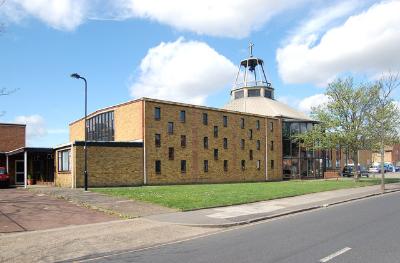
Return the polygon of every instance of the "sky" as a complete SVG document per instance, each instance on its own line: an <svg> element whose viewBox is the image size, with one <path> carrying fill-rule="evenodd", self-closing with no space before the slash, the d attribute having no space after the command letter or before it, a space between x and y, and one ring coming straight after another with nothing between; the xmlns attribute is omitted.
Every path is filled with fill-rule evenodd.
<svg viewBox="0 0 400 263"><path fill-rule="evenodd" d="M309 114L311 107L327 101L324 92L328 83L339 77L352 76L359 81L374 81L384 73L400 71L400 1L349 0L345 1L303 0L167 0L0 0L0 87L14 92L7 96L0 96L0 122L27 123L27 145L38 147L51 147L68 142L68 124L84 115L84 82L69 77L71 73L77 72L88 79L88 112L141 97L148 97L216 107L221 107L229 101L229 92L233 84L240 61L248 57L248 47L250 42L254 43L254 55L264 60L267 77L275 89L275 98ZM400 101L398 90L394 98Z"/></svg>

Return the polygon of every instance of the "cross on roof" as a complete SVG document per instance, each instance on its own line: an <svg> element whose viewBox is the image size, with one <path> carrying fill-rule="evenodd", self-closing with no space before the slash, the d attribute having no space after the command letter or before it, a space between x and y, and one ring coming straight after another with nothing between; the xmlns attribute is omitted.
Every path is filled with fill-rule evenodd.
<svg viewBox="0 0 400 263"><path fill-rule="evenodd" d="M254 45L251 41L249 44L249 49L250 57L253 57L253 49Z"/></svg>

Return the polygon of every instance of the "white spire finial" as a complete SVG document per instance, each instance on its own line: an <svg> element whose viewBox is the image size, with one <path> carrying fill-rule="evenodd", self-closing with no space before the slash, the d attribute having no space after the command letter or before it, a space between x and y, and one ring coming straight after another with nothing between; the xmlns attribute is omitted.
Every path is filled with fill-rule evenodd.
<svg viewBox="0 0 400 263"><path fill-rule="evenodd" d="M250 57L253 57L253 49L254 45L251 41L249 44L249 49Z"/></svg>

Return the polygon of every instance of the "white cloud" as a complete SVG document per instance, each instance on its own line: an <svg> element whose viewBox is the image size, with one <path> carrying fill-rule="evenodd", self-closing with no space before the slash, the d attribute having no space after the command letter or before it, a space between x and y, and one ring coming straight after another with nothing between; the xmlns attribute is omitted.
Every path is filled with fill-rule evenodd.
<svg viewBox="0 0 400 263"><path fill-rule="evenodd" d="M131 11L132 16L137 16L160 22L171 26L180 30L187 30L202 34L240 38L247 36L250 32L259 28L275 15L288 9L293 8L307 0L283 0L279 1L271 0L255 0L251 1L245 0L206 0L198 1L176 0L151 0L120 0L121 4L127 9Z"/></svg>
<svg viewBox="0 0 400 263"><path fill-rule="evenodd" d="M229 60L215 51L205 43L196 41L185 41L182 37L174 42L161 43L156 47L149 49L148 53L141 61L138 80L131 86L131 95L134 97L147 97L165 99L197 104L203 104L208 95L224 87L229 84L232 84L236 70L235 65Z"/></svg>
<svg viewBox="0 0 400 263"><path fill-rule="evenodd" d="M206 0L198 1L176 0L116 0L112 1L102 0L7 0L0 12L13 21L19 21L26 17L34 17L57 29L66 30L72 30L89 19L99 20L104 19L122 20L132 18L140 18L147 19L171 26L176 29L189 31L201 34L240 38L247 36L251 32L258 29L274 16L289 9L294 8L305 2L313 0L254 0L250 2L246 0Z"/></svg>
<svg viewBox="0 0 400 263"><path fill-rule="evenodd" d="M36 114L34 115L23 116L18 116L15 118L15 122L18 123L22 124L26 124L26 132L27 140L30 141L33 139L40 138L46 136L48 132L47 133L46 124L44 118L41 116Z"/></svg>
<svg viewBox="0 0 400 263"><path fill-rule="evenodd" d="M309 97L307 97L301 100L298 105L299 110L300 110L308 114L310 113L313 107L316 107L320 105L328 103L329 100L327 96L323 94L317 94Z"/></svg>
<svg viewBox="0 0 400 263"><path fill-rule="evenodd" d="M19 21L26 17L32 16L44 22L54 28L64 30L73 30L84 21L86 15L88 0L7 0L0 10L0 14L15 22Z"/></svg>
<svg viewBox="0 0 400 263"><path fill-rule="evenodd" d="M371 7L366 11L350 17L341 25L330 29L319 39L317 26L309 26L309 29L299 30L297 35L295 34L287 44L277 50L277 59L280 76L287 83L307 83L324 84L343 73L364 74L371 75L389 70L400 70L400 1L384 1ZM352 8L344 9L336 13L338 18ZM329 22L337 16L328 15L332 17L321 24Z"/></svg>

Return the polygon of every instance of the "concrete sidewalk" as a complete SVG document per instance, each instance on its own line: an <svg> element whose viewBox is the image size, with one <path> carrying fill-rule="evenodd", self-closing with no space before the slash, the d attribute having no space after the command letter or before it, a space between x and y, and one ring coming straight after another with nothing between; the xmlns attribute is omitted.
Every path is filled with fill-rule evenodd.
<svg viewBox="0 0 400 263"><path fill-rule="evenodd" d="M118 215L124 218L133 218L166 213L176 212L177 210L150 203L122 198L115 197L90 191L86 192L82 189L76 189L42 186L28 187L29 190L38 194L42 194L63 199L75 204L104 212Z"/></svg>
<svg viewBox="0 0 400 263"><path fill-rule="evenodd" d="M227 227L249 223L272 218L319 208L381 194L380 185L373 186L347 189L316 193L292 197L246 204L207 209L185 212L179 212L157 215L147 216L148 219L164 222L191 226L214 227ZM400 184L386 184L386 193L400 191Z"/></svg>

